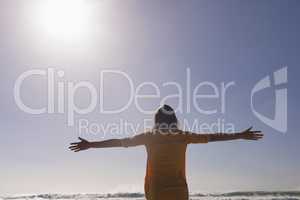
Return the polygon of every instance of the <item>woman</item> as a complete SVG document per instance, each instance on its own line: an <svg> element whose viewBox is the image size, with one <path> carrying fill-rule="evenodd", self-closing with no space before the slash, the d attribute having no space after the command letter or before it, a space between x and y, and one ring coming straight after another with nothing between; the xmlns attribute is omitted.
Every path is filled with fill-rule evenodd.
<svg viewBox="0 0 300 200"><path fill-rule="evenodd" d="M186 149L188 144L205 143L217 141L233 140L237 139L256 140L260 139L264 136L258 131L251 131L252 127L240 133L228 134L217 133L213 134L198 134L180 130L178 127L178 121L174 111L170 106L165 105L157 111L155 118L155 126L153 131L137 135L131 138L117 139L113 139L96 142L90 142L84 139L79 138L81 142L71 143L70 149L76 152L92 148L121 147L129 147L141 145L145 145L147 152L147 165L145 181L145 195L147 200L188 200L188 189L185 172L185 160Z"/></svg>

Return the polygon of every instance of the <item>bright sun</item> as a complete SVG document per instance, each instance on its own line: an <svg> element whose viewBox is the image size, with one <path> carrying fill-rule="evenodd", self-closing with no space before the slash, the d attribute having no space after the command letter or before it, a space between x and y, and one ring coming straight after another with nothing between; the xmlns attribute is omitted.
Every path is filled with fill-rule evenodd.
<svg viewBox="0 0 300 200"><path fill-rule="evenodd" d="M82 0L46 0L41 2L39 9L39 19L40 23L48 33L58 37L69 38L80 37L86 31L88 22L88 17L89 13L87 4Z"/></svg>

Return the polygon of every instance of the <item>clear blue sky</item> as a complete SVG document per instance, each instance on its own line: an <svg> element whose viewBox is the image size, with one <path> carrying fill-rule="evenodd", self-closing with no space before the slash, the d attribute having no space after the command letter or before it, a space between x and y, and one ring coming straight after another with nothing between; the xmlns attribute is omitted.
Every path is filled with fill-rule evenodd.
<svg viewBox="0 0 300 200"><path fill-rule="evenodd" d="M1 117L0 128L1 137L0 148L0 194L61 192L61 193L133 191L142 191L145 171L146 154L144 148L92 150L76 154L67 150L68 143L76 140L78 133L77 127L68 127L66 123L66 114L52 114L30 115L21 111L14 102L13 89L17 77L23 72L31 69L52 67L65 72L64 81L76 81L88 80L98 88L101 69L122 70L128 74L136 84L151 81L161 86L163 82L175 81L184 85L187 66L192 72L192 87L205 80L218 84L233 81L237 83L228 94L225 114L220 113L209 116L202 115L192 108L191 113L178 113L179 119L198 120L209 123L221 117L234 124L239 131L252 125L266 134L264 140L257 142L239 141L189 146L187 158L187 172L190 191L211 192L241 190L293 190L300 189L300 163L299 156L300 135L296 126L299 119L299 54L300 50L299 1L173 1L152 1L82 0L83 10L71 6L68 0L63 11L56 12L37 0L11 0L0 2L0 66ZM254 116L250 107L250 92L255 83L284 66L288 66L288 132L283 134L265 125ZM143 118L152 118L152 116L139 113L133 104L128 109L119 114L105 115L96 110L88 115L77 115L75 119L85 118L98 123L118 123L120 118L136 123L141 123ZM46 83L44 78L37 77L33 81L24 83L23 94L24 102L37 107L44 105L46 101ZM126 102L127 87L121 80L108 80L107 100L110 107ZM274 95L271 88L268 94L260 97L256 104L258 108L272 116ZM84 106L89 100L85 91L81 91L76 98L78 104ZM146 108L156 109L161 99L153 99L142 103ZM67 18L69 9L75 9L80 15L77 21ZM101 140L101 135L86 134L85 137L91 140ZM175 91L167 88L162 88L162 98ZM216 106L218 102L203 102L203 106ZM106 138L114 137L108 133ZM169 102L173 107L176 102Z"/></svg>

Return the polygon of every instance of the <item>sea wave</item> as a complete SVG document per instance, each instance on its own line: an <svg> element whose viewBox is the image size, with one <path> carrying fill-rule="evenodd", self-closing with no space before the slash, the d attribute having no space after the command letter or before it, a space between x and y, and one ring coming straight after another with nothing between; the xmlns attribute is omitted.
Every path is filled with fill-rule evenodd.
<svg viewBox="0 0 300 200"><path fill-rule="evenodd" d="M202 193L190 194L190 200L300 200L300 191L250 191L245 192L240 192L220 193L200 194ZM21 195L1 196L0 200L59 200L99 200L103 199L116 200L144 200L144 193L116 193L114 194L41 194Z"/></svg>

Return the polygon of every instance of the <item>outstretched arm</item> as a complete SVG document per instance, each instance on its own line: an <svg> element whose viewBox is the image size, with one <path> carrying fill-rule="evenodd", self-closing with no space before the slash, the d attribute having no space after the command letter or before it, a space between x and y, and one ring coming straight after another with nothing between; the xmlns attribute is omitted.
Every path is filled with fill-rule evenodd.
<svg viewBox="0 0 300 200"><path fill-rule="evenodd" d="M261 134L261 131L251 131L252 127L249 128L241 132L235 133L230 133L232 134L227 133L223 133L205 134L200 134L190 133L188 137L189 143L203 143L220 141L224 141L241 139L250 140L258 140L263 138L263 134Z"/></svg>
<svg viewBox="0 0 300 200"><path fill-rule="evenodd" d="M78 139L81 141L79 142L71 143L69 149L72 151L77 152L91 148L100 148L119 147L126 147L142 145L146 143L146 135L144 132L143 134L137 135L133 137L129 138L119 139L111 139L102 141L90 142L80 137Z"/></svg>
<svg viewBox="0 0 300 200"><path fill-rule="evenodd" d="M243 131L238 133L228 134L219 133L215 134L209 134L208 141L210 142L221 141L234 140L238 139L251 140L258 140L263 138L263 134L261 134L261 131L252 131L252 127L249 128Z"/></svg>
<svg viewBox="0 0 300 200"><path fill-rule="evenodd" d="M75 152L76 152L89 149L90 148L102 148L117 147L121 147L122 145L121 139L114 139L106 140L102 141L90 142L80 137L78 138L80 141L81 142L77 142L71 143L69 149Z"/></svg>

